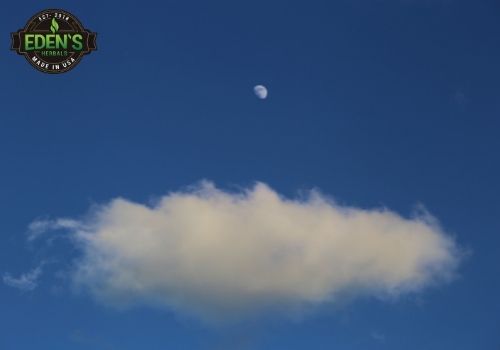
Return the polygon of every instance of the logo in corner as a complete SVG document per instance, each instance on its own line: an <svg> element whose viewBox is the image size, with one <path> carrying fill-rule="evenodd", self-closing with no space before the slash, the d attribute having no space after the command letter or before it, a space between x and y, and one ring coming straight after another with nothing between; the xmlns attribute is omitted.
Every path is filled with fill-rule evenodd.
<svg viewBox="0 0 500 350"><path fill-rule="evenodd" d="M96 44L96 39L97 33L92 32L84 28L80 21L73 15L67 11L56 9L48 9L38 13L31 18L23 29L11 34L12 38L12 45L11 49L24 56L33 67L42 72L52 74L64 73L69 71L79 64L83 56L88 54L97 49Z"/></svg>

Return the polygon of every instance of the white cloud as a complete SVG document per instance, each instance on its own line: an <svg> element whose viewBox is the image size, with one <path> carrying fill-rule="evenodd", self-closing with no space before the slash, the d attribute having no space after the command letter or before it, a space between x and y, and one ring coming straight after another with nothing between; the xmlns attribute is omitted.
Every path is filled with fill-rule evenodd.
<svg viewBox="0 0 500 350"><path fill-rule="evenodd" d="M126 306L141 303L164 306L178 312L187 313L208 321L223 320L265 310L284 311L334 301L341 296L363 295L394 296L414 291L451 278L458 263L458 250L453 240L438 226L437 221L425 213L413 218L405 218L386 209L363 210L339 205L317 192L311 192L306 199L284 199L263 183L239 193L230 193L217 189L209 182L189 191L170 193L151 207L118 198L92 212L92 216L69 226L82 253L73 273L75 284L87 290L100 301L109 305Z"/></svg>
<svg viewBox="0 0 500 350"><path fill-rule="evenodd" d="M21 275L17 278L13 277L8 273L3 274L3 281L5 285L25 291L31 291L35 289L38 285L38 279L42 273L42 269L41 265L31 271L27 273Z"/></svg>
<svg viewBox="0 0 500 350"><path fill-rule="evenodd" d="M80 223L74 220L65 218L60 218L55 220L37 220L31 223L28 228L28 241L33 241L37 239L44 233L48 231L59 230L75 230L79 228Z"/></svg>

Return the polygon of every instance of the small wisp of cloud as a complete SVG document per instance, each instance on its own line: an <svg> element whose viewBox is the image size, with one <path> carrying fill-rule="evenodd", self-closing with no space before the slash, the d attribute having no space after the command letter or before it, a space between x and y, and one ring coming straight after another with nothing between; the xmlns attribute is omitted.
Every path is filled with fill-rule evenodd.
<svg viewBox="0 0 500 350"><path fill-rule="evenodd" d="M41 237L45 233L50 231L61 230L75 230L79 228L80 223L75 220L64 218L60 218L55 220L43 220L41 219L33 221L28 227L28 242L34 241Z"/></svg>
<svg viewBox="0 0 500 350"><path fill-rule="evenodd" d="M22 274L18 277L14 277L8 273L3 274L3 283L9 287L16 288L24 292L32 291L36 289L38 285L38 280L42 273L42 266L40 265L29 272Z"/></svg>
<svg viewBox="0 0 500 350"><path fill-rule="evenodd" d="M370 333L371 338L378 342L385 342L386 340L386 335L378 331L375 330Z"/></svg>

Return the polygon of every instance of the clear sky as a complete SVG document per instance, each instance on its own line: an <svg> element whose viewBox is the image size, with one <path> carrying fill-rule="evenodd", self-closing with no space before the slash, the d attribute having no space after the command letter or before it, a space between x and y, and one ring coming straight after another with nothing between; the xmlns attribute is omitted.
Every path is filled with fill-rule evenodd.
<svg viewBox="0 0 500 350"><path fill-rule="evenodd" d="M500 115L500 3L496 0L466 0L216 1L38 1L4 1L0 26L1 60L0 161L0 275L0 349L194 349L498 349L500 345L500 224L498 218L500 211ZM406 225L416 206L423 205L440 223L439 235L453 238L461 252L453 278L392 297L371 294L330 300L330 294L292 318L288 312L259 311L259 316L215 326L186 314L203 292L181 302L181 309L159 306L154 302L118 308L73 283L75 268L89 252L58 231L29 242L29 225L64 218L79 220L94 206L121 197L132 203L146 204L172 192L181 191L206 178L224 191L253 188L256 181L265 183L283 198L300 198L299 192L317 189L343 206L366 210L385 207L401 216L398 223ZM10 33L23 27L32 14L49 7L66 9L78 16L86 27L98 33L98 48L70 73L53 76L37 72L21 57L10 51ZM269 89L268 99L257 99L252 88L261 83ZM307 201L303 209L315 207Z"/></svg>

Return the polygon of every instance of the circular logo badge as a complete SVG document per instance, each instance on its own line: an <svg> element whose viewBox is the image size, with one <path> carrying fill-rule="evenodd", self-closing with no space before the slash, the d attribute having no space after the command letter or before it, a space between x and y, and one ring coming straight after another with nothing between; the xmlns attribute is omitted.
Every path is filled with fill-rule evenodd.
<svg viewBox="0 0 500 350"><path fill-rule="evenodd" d="M96 39L97 33L92 32L84 28L80 21L73 15L67 11L56 9L49 9L40 12L33 16L22 30L12 34L12 50L15 50L18 54L23 55L32 66L38 70L45 73L56 74L67 72L79 64L83 56L97 49L96 44Z"/></svg>

